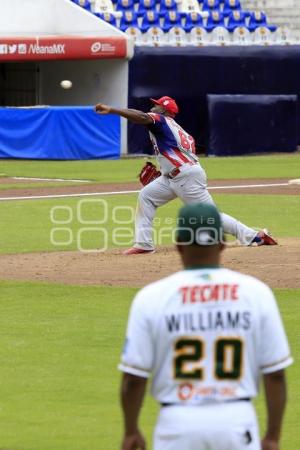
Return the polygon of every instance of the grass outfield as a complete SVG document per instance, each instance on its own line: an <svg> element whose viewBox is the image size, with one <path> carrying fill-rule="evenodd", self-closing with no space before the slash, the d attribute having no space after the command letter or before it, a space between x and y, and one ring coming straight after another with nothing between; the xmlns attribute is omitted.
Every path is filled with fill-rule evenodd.
<svg viewBox="0 0 300 450"><path fill-rule="evenodd" d="M106 240L103 232L98 230L103 227L108 233L108 247L118 246L112 243L112 232L117 226L113 224L112 215L113 207L118 206L132 207L132 215L134 215L137 195L102 197L107 203L107 221L103 224L80 224L78 220L78 209L79 199L59 199L15 201L0 202L0 216L6 218L0 222L1 247L0 253L17 253L47 251L76 250L78 245L78 230L83 227L93 227L97 230L82 233L81 245L85 249L103 248ZM218 194L213 196L219 208L236 217L250 226L257 228L268 226L276 237L299 237L300 205L300 200L299 196L271 195L246 195ZM164 227L173 228L181 201L177 200L159 208L156 222L156 229ZM88 221L98 220L104 217L104 208L103 204L89 198L83 205L81 210L83 219ZM73 215L72 224L53 224L50 218L51 208L65 206L70 208ZM54 246L50 240L50 233L54 226L58 229L54 237L56 241L66 241L70 235L66 228L70 228L73 235L73 240L71 244ZM118 218L124 220L130 220L131 214L127 208L118 214ZM68 212L59 210L55 219L68 220ZM171 243L171 230L168 231L162 241L163 245ZM121 246L127 246L131 244L131 238L129 234L129 238L119 240ZM133 237L133 223L118 226L127 228Z"/></svg>
<svg viewBox="0 0 300 450"><path fill-rule="evenodd" d="M137 175L140 171L143 164L143 159L138 158L136 159L124 159L113 161L104 161L100 160L86 161L40 161L0 160L0 175L15 176L46 178L83 179L101 183L112 183L137 181ZM255 156L247 157L207 158L200 156L200 161L207 172L209 179L272 178L299 178L299 154L287 155ZM25 182L18 184L14 183L3 185L0 184L0 189L29 187L33 187L32 183L30 184ZM49 186L49 183L43 183L39 182L39 185L45 185ZM58 184L62 187L62 182Z"/></svg>
<svg viewBox="0 0 300 450"><path fill-rule="evenodd" d="M0 376L0 394L1 448L29 450L115 450L119 447L121 432L121 419L118 402L118 394L120 375L116 368L122 346L129 306L136 290L127 288L70 286L36 283L0 282L0 299L2 310L0 321L1 344L0 353L2 362ZM289 404L286 416L281 450L300 449L300 439L298 431L298 418L300 414L299 393L300 367L295 364L289 370ZM300 312L299 296L300 290L277 290L276 292L295 360L300 358L298 320ZM155 402L148 397L143 413L142 426L149 442L157 410ZM262 397L257 402L260 423L264 429L265 416Z"/></svg>

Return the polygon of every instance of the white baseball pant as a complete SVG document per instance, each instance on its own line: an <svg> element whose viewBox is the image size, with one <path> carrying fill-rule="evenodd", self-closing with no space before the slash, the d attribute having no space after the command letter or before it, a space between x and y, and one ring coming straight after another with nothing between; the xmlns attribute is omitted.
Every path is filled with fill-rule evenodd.
<svg viewBox="0 0 300 450"><path fill-rule="evenodd" d="M157 208L178 197L186 204L195 203L208 203L215 204L207 188L206 172L199 165L187 166L183 166L180 173L172 179L164 175L161 176L146 186L140 191L139 195L135 221L135 247L146 249L153 249L154 247L152 236L153 221ZM256 231L227 214L221 213L222 220L225 233L233 235L244 245L249 245L257 233Z"/></svg>
<svg viewBox="0 0 300 450"><path fill-rule="evenodd" d="M170 406L161 408L154 433L154 450L261 450L261 445L255 411L250 401L237 401L224 403L199 406Z"/></svg>

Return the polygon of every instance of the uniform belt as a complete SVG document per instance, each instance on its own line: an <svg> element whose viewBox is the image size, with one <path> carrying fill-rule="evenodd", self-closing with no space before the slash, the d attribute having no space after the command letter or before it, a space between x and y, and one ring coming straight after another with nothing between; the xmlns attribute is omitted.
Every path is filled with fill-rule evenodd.
<svg viewBox="0 0 300 450"><path fill-rule="evenodd" d="M181 172L180 167L179 168L175 168L170 172L169 172L167 176L169 179L173 179L174 178ZM195 165L197 163L191 162L187 162L189 163L185 163L191 166Z"/></svg>
<svg viewBox="0 0 300 450"><path fill-rule="evenodd" d="M245 401L251 401L251 398L240 398L236 399L232 399L226 400L222 403L236 402ZM178 406L185 406L184 404L176 403L161 403L160 405L161 407ZM201 404L198 406L202 406Z"/></svg>
<svg viewBox="0 0 300 450"><path fill-rule="evenodd" d="M172 179L177 176L180 172L180 168L177 168L173 169L168 175L167 174L168 178Z"/></svg>

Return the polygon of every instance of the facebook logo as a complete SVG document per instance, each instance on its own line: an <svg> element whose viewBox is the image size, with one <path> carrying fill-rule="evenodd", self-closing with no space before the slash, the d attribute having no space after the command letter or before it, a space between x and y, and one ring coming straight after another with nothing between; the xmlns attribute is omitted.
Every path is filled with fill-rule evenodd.
<svg viewBox="0 0 300 450"><path fill-rule="evenodd" d="M0 54L8 54L8 45L6 44L0 44Z"/></svg>

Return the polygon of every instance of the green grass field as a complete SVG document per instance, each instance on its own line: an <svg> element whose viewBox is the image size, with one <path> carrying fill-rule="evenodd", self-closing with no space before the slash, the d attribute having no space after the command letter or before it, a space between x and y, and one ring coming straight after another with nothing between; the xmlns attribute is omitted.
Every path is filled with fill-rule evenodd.
<svg viewBox="0 0 300 450"><path fill-rule="evenodd" d="M79 199L57 199L16 201L0 202L0 216L7 218L0 222L0 232L2 244L0 248L0 253L20 253L44 251L74 250L78 248L78 231L82 226L78 219ZM300 197L283 195L277 196L218 194L213 196L219 208L236 217L255 228L269 227L277 237L299 237ZM103 227L107 230L112 230L118 228L113 224L112 215L113 207L119 205L132 208L132 214L134 214L137 196L136 194L129 195L102 197L107 206L95 199L92 203L90 198L81 208L82 218L87 221L92 221L104 219L104 208L107 208L107 220L102 224L91 225L85 224L84 227L96 227L95 231L82 234L82 245L83 249L104 248L106 241L104 234L99 230ZM177 200L166 205L159 210L157 217L157 226L174 228L176 215L181 202ZM70 224L52 224L51 219L51 210L57 206L70 208L72 212L72 219ZM50 240L50 231L55 226L58 230L55 234L55 241L64 242L68 240L69 233L65 228L70 228L73 237L71 243L67 245L53 245ZM58 211L54 218L61 220L68 220L69 216L68 211ZM117 217L123 220L130 220L130 212L124 209ZM162 244L171 244L170 233L162 240ZM121 225L133 234L133 224ZM119 242L125 246L129 246L128 238ZM108 247L114 247L109 232ZM11 222L12 226L7 227L7 219ZM291 211L297 212L293 215Z"/></svg>
<svg viewBox="0 0 300 450"><path fill-rule="evenodd" d="M0 351L0 450L118 450L121 436L122 424L118 401L118 393L120 377L117 367L122 346L129 306L137 289L96 286L71 286L45 283L11 282L3 280L0 284L0 302L1 306L0 327L1 342ZM78 199L34 200L0 202L0 254L48 251L75 250L78 244ZM242 195L213 195L219 207L255 227L269 226L278 237L300 237L300 196ZM121 160L123 161L57 162L7 161L0 162L0 172L12 176L28 176L90 179L102 182L133 181L141 165L141 160ZM300 438L297 427L300 414L299 392L300 388L299 347L300 289L275 290L296 362L288 371L289 385L289 403L286 415L281 450L296 450L300 448ZM278 177L300 178L299 155L275 156L267 157L202 159L210 178L274 178ZM57 228L70 228L74 238L70 245L53 246L50 241L50 233L53 226L50 219L51 209L58 206L68 207L73 216L70 224L55 224ZM111 213L113 206L120 205L134 208L137 195L107 196L108 218L104 225L110 231L113 226ZM149 443L157 410L155 402L148 396L143 411L141 424ZM100 203L84 205L82 211L85 220L98 220L103 214ZM160 209L158 216L162 227L167 216L175 219L180 202L175 201ZM102 243L97 233L87 233L84 239L84 248L98 248ZM266 420L262 395L257 402L257 409L262 431ZM67 211L58 210L57 219L67 220ZM121 212L121 218L125 220L127 211ZM167 237L163 243L167 244L171 241ZM114 246L109 239L108 247Z"/></svg>
<svg viewBox="0 0 300 450"><path fill-rule="evenodd" d="M122 346L129 306L136 290L127 288L79 287L34 283L19 283L1 282L0 299L2 310L0 321L1 339L0 355L3 362L0 374L0 396L1 446L8 449L41 450L86 450L114 450L118 448L121 435L121 418L118 403L118 393L120 376L116 369ZM290 402L287 412L283 436L282 450L298 449L300 444L297 423L300 414L299 393L299 368L296 363L289 370L290 392ZM300 358L298 323L300 312L299 296L300 290L276 290L293 353L296 361ZM142 427L150 441L157 408L153 400L148 397L143 412ZM257 405L262 429L265 419L263 399L259 398Z"/></svg>
<svg viewBox="0 0 300 450"><path fill-rule="evenodd" d="M15 176L28 177L74 179L83 179L101 183L112 183L137 181L137 176L143 164L143 160L139 158L134 159L125 159L114 161L63 161L65 162L54 161L8 160L0 161L0 176L4 175L11 177ZM210 158L200 157L201 163L207 172L210 179L269 178L299 178L299 155L291 154L293 155L281 155L263 156L224 158ZM28 187L34 187L25 181L20 184L13 183L0 186L1 189ZM48 186L52 184L48 182L45 183L40 182L36 185L43 186ZM64 185L59 182L59 186ZM71 183L63 183L67 185Z"/></svg>

